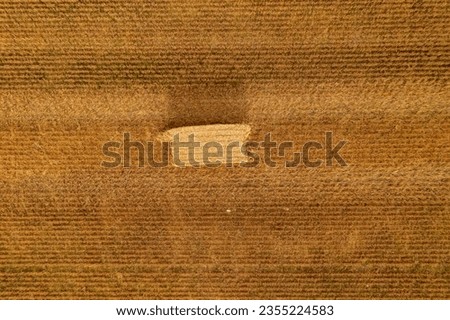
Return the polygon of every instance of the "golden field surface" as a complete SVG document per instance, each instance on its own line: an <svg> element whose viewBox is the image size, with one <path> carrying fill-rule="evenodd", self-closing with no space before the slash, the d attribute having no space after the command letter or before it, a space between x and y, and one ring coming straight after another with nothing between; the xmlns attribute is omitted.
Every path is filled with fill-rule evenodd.
<svg viewBox="0 0 450 320"><path fill-rule="evenodd" d="M171 1L25 1L5 0L0 5L0 299L450 299L450 6L447 1ZM332 132L334 142L347 141L340 153L348 166L291 167L277 166L199 168L103 167L102 145L109 141L120 141L127 132L137 141L154 141L167 129L214 124L242 124L250 127L249 140L261 141L269 131L274 141L294 141L298 146L308 141L324 142L326 132Z"/></svg>

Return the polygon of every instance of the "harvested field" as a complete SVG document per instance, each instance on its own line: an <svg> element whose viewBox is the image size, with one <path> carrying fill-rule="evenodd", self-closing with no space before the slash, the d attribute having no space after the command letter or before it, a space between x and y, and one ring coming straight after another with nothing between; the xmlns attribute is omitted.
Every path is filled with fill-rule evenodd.
<svg viewBox="0 0 450 320"><path fill-rule="evenodd" d="M450 8L447 1L196 1L2 1L0 5L0 242L0 299L450 299ZM287 168L283 166L192 168L137 166L137 152L132 152L131 167L104 168L102 146L109 141L122 141L125 132L137 141L156 141L175 128L201 128L207 124L240 129L231 135L260 142L269 131L275 141L292 141L299 145L311 140L325 145L325 132L333 132L333 143L347 141L340 153L348 165ZM317 149L310 155L319 159L326 151Z"/></svg>

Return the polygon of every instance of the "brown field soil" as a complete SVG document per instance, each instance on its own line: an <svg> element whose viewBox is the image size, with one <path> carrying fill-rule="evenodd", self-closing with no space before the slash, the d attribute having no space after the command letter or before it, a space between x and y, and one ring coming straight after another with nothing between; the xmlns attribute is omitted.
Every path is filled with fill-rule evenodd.
<svg viewBox="0 0 450 320"><path fill-rule="evenodd" d="M407 299L450 299L450 38L450 9L447 1L264 1L214 2L118 1L5 1L0 4L0 299ZM274 140L303 143L312 139L323 143L327 131L333 132L333 139L348 141L340 153L349 166L316 167L197 168L101 167L103 143L113 140L120 141L126 131L136 140L152 141L169 128L219 123L250 125L250 139L259 140L270 131Z"/></svg>

